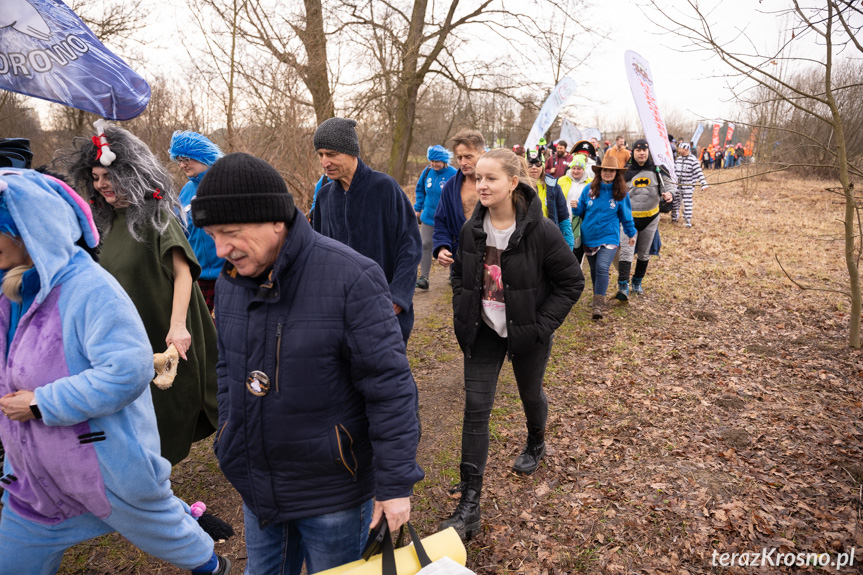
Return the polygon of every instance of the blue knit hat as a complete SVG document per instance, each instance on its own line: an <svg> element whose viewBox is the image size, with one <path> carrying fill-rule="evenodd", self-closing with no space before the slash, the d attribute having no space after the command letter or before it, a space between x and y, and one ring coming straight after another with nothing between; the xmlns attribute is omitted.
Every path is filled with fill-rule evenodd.
<svg viewBox="0 0 863 575"><path fill-rule="evenodd" d="M440 161L448 164L452 158L452 152L440 145L436 145L428 148L427 154L427 158L430 162L433 161Z"/></svg>
<svg viewBox="0 0 863 575"><path fill-rule="evenodd" d="M199 133L188 131L176 131L173 133L170 150L170 157L174 162L179 157L189 158L197 161L207 166L211 166L220 158L225 154L212 142L207 138Z"/></svg>

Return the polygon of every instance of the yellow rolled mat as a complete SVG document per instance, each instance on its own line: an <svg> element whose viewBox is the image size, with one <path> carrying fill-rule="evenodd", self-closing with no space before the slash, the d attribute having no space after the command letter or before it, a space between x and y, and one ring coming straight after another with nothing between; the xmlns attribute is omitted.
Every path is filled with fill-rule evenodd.
<svg viewBox="0 0 863 575"><path fill-rule="evenodd" d="M431 560L435 561L445 556L464 566L466 562L466 549L454 528L450 527L445 530L422 539L422 545ZM382 555L378 554L372 557L369 561L359 560L320 572L315 575L380 575L382 571ZM395 550L395 556L398 575L412 575L419 571L421 567L414 546L412 545Z"/></svg>

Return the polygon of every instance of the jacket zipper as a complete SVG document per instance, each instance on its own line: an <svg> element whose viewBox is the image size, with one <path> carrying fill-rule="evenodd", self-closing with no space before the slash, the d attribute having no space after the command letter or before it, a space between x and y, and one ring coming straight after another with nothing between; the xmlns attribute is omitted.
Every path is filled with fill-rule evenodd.
<svg viewBox="0 0 863 575"><path fill-rule="evenodd" d="M350 474L353 482L357 480L356 471L358 464L356 457L353 451L353 439L351 435L344 425L340 424L334 426L336 438L342 465L345 467ZM350 443L348 451L352 458L354 467L352 468L349 466L346 458L339 431L340 427L348 437Z"/></svg>
<svg viewBox="0 0 863 575"><path fill-rule="evenodd" d="M283 323L279 323L277 327L277 347L276 352L275 375L275 391L278 395L279 391L279 372L280 350L281 346L282 336Z"/></svg>

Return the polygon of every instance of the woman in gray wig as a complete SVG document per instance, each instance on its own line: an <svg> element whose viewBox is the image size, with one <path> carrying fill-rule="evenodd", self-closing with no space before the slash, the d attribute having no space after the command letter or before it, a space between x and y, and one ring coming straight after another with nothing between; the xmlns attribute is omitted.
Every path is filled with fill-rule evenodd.
<svg viewBox="0 0 863 575"><path fill-rule="evenodd" d="M175 465L188 455L191 444L213 433L217 419L215 362L217 357L215 328L196 280L201 269L184 234L180 218L184 217L171 176L143 142L127 130L98 121L97 135L90 139L76 138L71 149L60 151L56 160L65 165L76 189L90 203L95 221L103 238L100 256L101 265L115 277L132 299L144 323L153 349L158 352L173 344L181 359L173 385L168 389L151 388L161 441L162 455Z"/></svg>

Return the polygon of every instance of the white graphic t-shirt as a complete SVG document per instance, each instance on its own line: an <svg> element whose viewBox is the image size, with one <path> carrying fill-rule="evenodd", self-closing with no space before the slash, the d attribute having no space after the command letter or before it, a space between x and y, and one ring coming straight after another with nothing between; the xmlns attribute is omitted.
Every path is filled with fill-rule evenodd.
<svg viewBox="0 0 863 575"><path fill-rule="evenodd" d="M505 230L498 230L492 224L488 213L484 216L483 228L487 235L487 244L484 262L482 301L482 318L486 324L502 337L507 338L507 329L501 263L501 254L506 248L515 229L515 222Z"/></svg>

